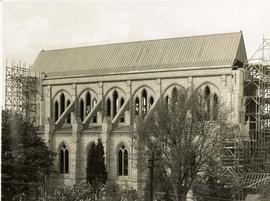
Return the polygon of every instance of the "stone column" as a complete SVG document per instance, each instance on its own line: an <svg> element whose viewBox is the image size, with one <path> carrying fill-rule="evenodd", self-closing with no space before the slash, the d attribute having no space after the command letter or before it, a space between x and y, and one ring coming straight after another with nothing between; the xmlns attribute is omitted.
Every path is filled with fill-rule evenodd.
<svg viewBox="0 0 270 201"><path fill-rule="evenodd" d="M110 144L109 135L112 129L112 125L111 121L112 121L111 117L113 113L112 112L113 106L112 108L113 101L111 97L110 101L111 99L111 106L110 117L107 117L107 108L106 101L104 95L103 83L101 81L99 84L98 99L101 100L102 100L101 109L102 107L101 111L99 111L100 120L102 128L101 129L101 138L104 148L105 158L105 162L107 173L107 177L109 181L110 177L110 168L111 170L110 163Z"/></svg>
<svg viewBox="0 0 270 201"><path fill-rule="evenodd" d="M157 87L155 87L156 91L155 89L156 96L156 100L160 98L161 98L162 89L161 88L161 80L162 79L158 78L156 80Z"/></svg>
<svg viewBox="0 0 270 201"><path fill-rule="evenodd" d="M44 127L45 125L44 132L44 139L48 146L49 150L54 151L53 148L53 140L52 135L54 131L55 127L55 124L53 116L53 111L52 107L53 103L51 89L51 85L44 87L44 108L42 108L42 110L44 113ZM47 182L46 190L47 192L51 192L52 189L51 180L50 176L46 178ZM43 115L42 113L41 115Z"/></svg>
<svg viewBox="0 0 270 201"><path fill-rule="evenodd" d="M69 173L72 184L75 184L80 182L79 177L80 179L80 149L79 151L80 145L80 135L83 127L82 122L80 118L78 113L79 109L77 101L77 88L76 84L73 84L72 87L71 94L72 98L71 96L72 101L75 101L74 110L71 114L72 126L72 132L70 148L70 155L69 159L70 165L69 164L70 169Z"/></svg>
<svg viewBox="0 0 270 201"><path fill-rule="evenodd" d="M97 112L97 123L100 124L102 123L103 119L104 116L105 118L106 114L104 111L106 111L106 109L105 96L103 99L103 83L101 82L100 81L98 85L99 87L97 94L98 92L97 96L98 95L97 99L98 99L97 101L101 100L102 101L101 106L102 109L98 111Z"/></svg>
<svg viewBox="0 0 270 201"><path fill-rule="evenodd" d="M187 87L190 88L189 94L190 92L191 94L194 89L193 82L193 77L191 76L190 75L187 79Z"/></svg>
<svg viewBox="0 0 270 201"><path fill-rule="evenodd" d="M52 149L53 145L52 142L53 144L52 134L55 128L54 119L52 116L52 107L53 103L51 91L51 86L49 85L50 86L46 86L45 91L45 120L44 137L45 141L48 145L49 149Z"/></svg>
<svg viewBox="0 0 270 201"><path fill-rule="evenodd" d="M110 169L111 171L110 156L113 153L110 148L110 142L111 144L110 137L110 133L112 129L112 127L111 118L106 116L103 119L102 125L102 129L101 136L102 142L104 146L105 159L105 163L107 172L107 177L109 181L111 177L111 176Z"/></svg>
<svg viewBox="0 0 270 201"><path fill-rule="evenodd" d="M133 97L131 97L131 82L129 79L126 83L128 87L128 91L127 89L126 94L125 101L129 99L129 108L124 114L125 119L125 123L126 125L130 125L131 121L131 112L133 108L132 109L133 105Z"/></svg>
<svg viewBox="0 0 270 201"><path fill-rule="evenodd" d="M241 105L243 94L243 78L242 73L240 69L238 69L232 72L235 72L234 77L235 75L234 86L234 93L233 91L234 99L234 109L233 107L234 115L234 121L237 123L241 123L240 113L242 104Z"/></svg>

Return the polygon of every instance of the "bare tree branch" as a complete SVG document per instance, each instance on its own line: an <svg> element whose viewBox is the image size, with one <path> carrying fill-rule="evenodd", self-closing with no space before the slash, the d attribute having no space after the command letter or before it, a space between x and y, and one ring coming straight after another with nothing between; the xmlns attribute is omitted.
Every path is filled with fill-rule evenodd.
<svg viewBox="0 0 270 201"><path fill-rule="evenodd" d="M166 175L173 188L173 194L178 195L177 200L185 200L188 192L194 183L198 179L198 175L202 172L205 165L209 159L217 158L216 155L219 154L221 136L226 134L226 131L229 126L228 119L229 112L221 103L212 106L216 108L209 108L211 97L206 98L204 94L200 91L195 91L191 89L185 89L178 92L178 96L172 99L170 103L165 103L162 98L159 102L155 110L144 119L139 117L137 121L136 129L134 135L140 148L141 152L145 151L145 155L154 152L158 155L159 159L166 171Z"/></svg>

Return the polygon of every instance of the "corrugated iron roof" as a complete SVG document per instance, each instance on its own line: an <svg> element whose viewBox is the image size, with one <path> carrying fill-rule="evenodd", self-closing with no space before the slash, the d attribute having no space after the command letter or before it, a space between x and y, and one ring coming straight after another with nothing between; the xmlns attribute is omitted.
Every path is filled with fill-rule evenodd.
<svg viewBox="0 0 270 201"><path fill-rule="evenodd" d="M62 74L79 75L87 73L93 75L97 75L132 72L137 71L166 70L182 68L199 67L233 65L235 59L245 62L247 58L242 34L241 32L207 35L185 37L164 39L143 41L101 45L84 47L72 48L53 50L41 51L33 65L32 71L37 72L43 72L50 75L64 75Z"/></svg>

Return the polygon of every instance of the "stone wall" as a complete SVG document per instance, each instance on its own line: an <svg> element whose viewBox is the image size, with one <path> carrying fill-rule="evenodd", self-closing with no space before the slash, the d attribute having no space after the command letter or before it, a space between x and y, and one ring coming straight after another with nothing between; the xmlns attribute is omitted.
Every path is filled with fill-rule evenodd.
<svg viewBox="0 0 270 201"><path fill-rule="evenodd" d="M67 146L70 153L69 174L56 174L51 177L53 185L71 185L77 182L84 180L86 176L86 171L87 149L90 143L101 137L105 148L106 158L106 166L108 171L109 179L123 182L127 182L135 188L142 189L139 184L144 180L143 175L137 167L136 152L135 145L130 136L130 125L132 125L132 113L128 110L124 113L125 119L125 123L112 124L112 119L106 116L104 111L106 98L111 97L115 88L126 100L130 99L130 107L136 96L140 97L143 89L156 100L163 94L169 93L173 86L184 87L192 87L195 89L203 89L208 86L212 94L216 93L221 101L229 108L233 111L232 116L232 122L239 123L244 123L243 116L243 71L240 69L233 70L229 67L209 68L202 69L186 69L173 72L164 71L141 74L143 73L120 75L111 75L99 77L87 77L83 76L74 78L68 77L63 78L55 77L51 77L43 79L43 84L42 115L41 119L42 123L45 127L44 135L52 150L59 154L59 146L64 143ZM91 91L98 100L103 100L101 110L97 111L97 124L90 124L89 128L84 129L79 119L79 104L80 96L86 90ZM71 119L71 127L65 128L57 128L53 119L54 115L54 100L60 92L64 92L68 98L76 103L72 112ZM129 155L129 176L117 176L117 155L119 147L123 144L127 148ZM55 170L59 171L59 159L55 159Z"/></svg>

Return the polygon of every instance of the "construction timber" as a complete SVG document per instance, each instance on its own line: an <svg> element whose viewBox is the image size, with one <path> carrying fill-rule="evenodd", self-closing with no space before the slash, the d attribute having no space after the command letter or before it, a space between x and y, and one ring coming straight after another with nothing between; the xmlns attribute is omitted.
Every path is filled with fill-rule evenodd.
<svg viewBox="0 0 270 201"><path fill-rule="evenodd" d="M36 120L38 109L38 105L39 100L37 95L39 90L39 78L30 74L30 70L31 66L25 63L12 61L10 63L6 60L6 74L5 97L5 109L11 111L15 112L20 115L30 118L34 121Z"/></svg>
<svg viewBox="0 0 270 201"><path fill-rule="evenodd" d="M252 153L251 164L250 168L251 168L256 172L265 172L270 173L270 149L269 151L270 143L270 39L263 39L263 42L251 58L248 63L245 67L246 71L245 86L245 94L246 122L249 123L250 133L251 149Z"/></svg>
<svg viewBox="0 0 270 201"><path fill-rule="evenodd" d="M247 64L244 64L245 79L244 80L244 100L243 100L245 107L245 124L249 131L247 134L243 134L237 126L228 129L227 135L222 139L223 143L222 156L222 166L227 170L223 174L235 179L233 182L237 181L239 193L237 200L243 200L245 196L248 192L257 192L264 186L270 184L270 39L263 39L262 43L250 59Z"/></svg>

